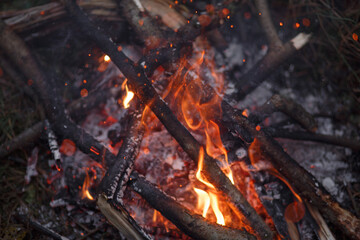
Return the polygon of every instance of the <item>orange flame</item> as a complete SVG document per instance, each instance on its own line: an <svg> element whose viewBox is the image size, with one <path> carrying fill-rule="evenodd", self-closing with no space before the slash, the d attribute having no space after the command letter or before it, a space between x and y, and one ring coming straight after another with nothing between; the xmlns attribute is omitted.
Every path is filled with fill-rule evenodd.
<svg viewBox="0 0 360 240"><path fill-rule="evenodd" d="M198 197L198 203L197 205L198 209L203 209L202 217L206 217L210 204L217 220L217 223L221 225L225 225L225 222L224 217L222 213L219 208L218 198L217 195L212 192L208 191L208 192L194 187L194 191L197 193ZM196 178L201 182L205 184L208 187L214 190L215 190L215 187L210 183L202 177L201 172L203 168L204 152L203 148L200 148L198 163L198 169L196 174Z"/></svg>
<svg viewBox="0 0 360 240"><path fill-rule="evenodd" d="M249 148L249 156L251 163L255 168L257 170L267 170L271 174L278 178L286 185L296 198L296 201L288 205L285 211L285 218L293 222L298 222L304 217L305 213L305 207L302 199L296 192L286 178L283 177L282 174L277 171L271 164L266 161L261 153L261 147L258 139L256 137Z"/></svg>
<svg viewBox="0 0 360 240"><path fill-rule="evenodd" d="M94 198L93 198L88 190L90 186L90 178L88 173L86 170L86 174L84 182L82 188L81 197L82 199L87 198L91 200L94 200Z"/></svg>
<svg viewBox="0 0 360 240"><path fill-rule="evenodd" d="M125 85L126 95L123 101L124 108L128 108L130 106L129 104L132 99L133 99L134 95L134 94L131 90L130 92L127 85Z"/></svg>
<svg viewBox="0 0 360 240"><path fill-rule="evenodd" d="M202 215L205 219L206 217L207 213L210 206L210 199L209 194L205 191L194 187L194 191L197 193L198 197L198 201L197 208L199 209L203 209Z"/></svg>

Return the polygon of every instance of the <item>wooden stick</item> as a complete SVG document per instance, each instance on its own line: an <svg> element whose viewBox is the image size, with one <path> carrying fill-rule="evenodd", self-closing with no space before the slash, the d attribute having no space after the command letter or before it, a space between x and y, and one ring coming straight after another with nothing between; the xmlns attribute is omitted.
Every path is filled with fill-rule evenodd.
<svg viewBox="0 0 360 240"><path fill-rule="evenodd" d="M137 95L141 102L149 107L163 124L167 130L177 141L183 149L193 160L197 162L201 146L185 127L181 124L160 96L156 92L151 83L140 66L136 66L123 52L118 50L112 39L107 36L100 29L96 27L89 21L87 17L72 0L64 0L68 10L81 27L83 32L99 46L111 59L117 66L123 74L128 80L129 85L132 91ZM216 160L205 154L204 159L204 164L203 173L210 183L214 185L217 190L223 192L235 209L236 209L245 216L251 226L259 235L262 239L272 239L272 233L270 229L262 219L251 206L240 192L231 182L221 170L217 164Z"/></svg>
<svg viewBox="0 0 360 240"><path fill-rule="evenodd" d="M135 191L145 199L146 199L149 204L160 212L164 216L170 220L181 230L190 236L195 239L205 239L203 240L211 239L215 240L220 239L224 240L237 239L256 239L256 237L248 234L244 231L225 227L212 223L207 222L204 218L198 215L194 215L188 210L182 206L174 199L167 195L152 184L146 181L144 177L140 176L134 171L131 175L131 179L128 184Z"/></svg>
<svg viewBox="0 0 360 240"><path fill-rule="evenodd" d="M270 128L265 128L264 131L266 132L274 138L283 138L297 140L308 141L319 142L327 144L349 148L355 151L359 151L360 149L360 142L355 140L342 137L338 136L334 136L321 134L313 133L302 131L291 131L284 129L278 128L274 128L268 127Z"/></svg>
<svg viewBox="0 0 360 240"><path fill-rule="evenodd" d="M12 56L12 60L22 67L22 69L27 76L34 80L34 83L37 88L44 103L47 116L52 122L54 127L54 131L58 134L66 137L74 141L80 150L87 154L95 160L102 163L106 162L108 166L112 166L117 160L115 156L105 147L94 138L79 127L77 126L69 119L64 111L64 108L55 89L51 87L51 79L47 79L45 75L37 65L35 60L21 39L8 29L4 23L0 20L0 47L4 49L5 52ZM172 215L168 216L170 221L176 222L176 219L186 218L191 220L197 218L197 224L193 227L204 226L208 226L208 229L215 231L220 227L209 223L200 217L190 217L190 212L186 210L178 211L181 207L177 205L177 211L172 211ZM225 231L231 231L235 237L246 236L244 239L254 239L252 236L245 232L238 230L233 230L225 228L224 233L225 236ZM197 236L204 236L199 239L205 239L213 233L198 232L197 228L188 231L191 231L189 235L194 234L191 232L197 232ZM156 193L160 196L162 195L161 191L153 188L152 194ZM158 210L164 212L168 210L161 208L164 206L160 205ZM151 188L143 181L143 188ZM119 214L112 216L120 221ZM106 201L102 201L107 199L102 199L101 203L106 205ZM140 189L140 191L146 191L146 189ZM177 214L184 214L184 216L180 216ZM188 223L189 229L192 225ZM105 205L102 209L106 209ZM137 177L137 174L132 177Z"/></svg>
<svg viewBox="0 0 360 240"><path fill-rule="evenodd" d="M268 101L258 108L255 112L251 112L250 117L249 115L249 120L255 124L257 124L261 122L275 112L278 111L282 112L290 117L296 121L302 126L306 129L311 132L315 132L317 128L317 124L315 120L312 115L305 110L302 106L291 99L282 96L275 93Z"/></svg>
<svg viewBox="0 0 360 240"><path fill-rule="evenodd" d="M65 237L60 235L52 230L42 225L36 221L34 221L23 215L16 215L15 218L26 226L29 226L40 232L45 235L55 240L69 240L69 239Z"/></svg>
<svg viewBox="0 0 360 240"><path fill-rule="evenodd" d="M261 144L261 148L270 158L274 167L283 175L296 190L299 195L314 204L324 216L346 234L351 239L360 239L360 220L350 212L341 207L317 180L308 172L303 168L283 150L281 146L263 131L256 130L256 126L252 123L240 113L232 109L230 105L223 104L224 113L225 111L232 120L248 131L251 135L259 140Z"/></svg>
<svg viewBox="0 0 360 240"><path fill-rule="evenodd" d="M236 98L240 100L244 99L248 94L254 90L272 73L286 60L292 56L296 52L301 49L304 45L308 43L311 35L309 34L301 33L299 34L291 40L284 44L282 43L277 34L274 26L272 22L268 5L266 0L256 0L255 2L259 12L259 17L260 23L267 37L269 44L269 50L265 57L257 63L245 74L238 80L236 82L235 86L237 90Z"/></svg>
<svg viewBox="0 0 360 240"><path fill-rule="evenodd" d="M35 139L39 138L44 128L44 122L39 122L27 129L12 139L0 145L0 158L4 158L5 157L14 151L18 149L20 149L32 144L33 143Z"/></svg>

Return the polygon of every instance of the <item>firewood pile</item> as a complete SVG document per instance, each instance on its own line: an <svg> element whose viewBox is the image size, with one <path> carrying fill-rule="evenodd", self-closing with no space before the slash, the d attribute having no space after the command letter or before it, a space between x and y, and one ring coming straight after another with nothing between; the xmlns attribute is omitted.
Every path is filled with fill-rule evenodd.
<svg viewBox="0 0 360 240"><path fill-rule="evenodd" d="M336 77L320 71L331 60L314 55L316 44L320 45L318 29L327 29L317 8L324 8L341 17L336 8L325 1L298 3L285 7L276 1L257 0L252 1L88 0L60 0L22 10L9 10L0 12L0 73L4 112L24 111L21 122L27 126L11 134L4 128L0 150L4 201L0 236L5 239L41 238L70 239L360 239L359 200L359 142L356 106L358 70L354 65L359 47L358 37L359 25L353 22L341 30L343 42L337 53L344 61L342 70L352 88L347 99L339 103L338 89L330 84L313 81L302 64L307 63L311 70L324 77ZM28 101L26 109L12 109L14 86ZM294 14L314 10L314 15L287 17L286 8ZM25 121L27 108L33 108L33 119ZM312 59L320 59L323 66L311 66ZM12 126L10 116L3 121ZM10 171L15 165L23 170ZM351 8L345 2L340 8Z"/></svg>

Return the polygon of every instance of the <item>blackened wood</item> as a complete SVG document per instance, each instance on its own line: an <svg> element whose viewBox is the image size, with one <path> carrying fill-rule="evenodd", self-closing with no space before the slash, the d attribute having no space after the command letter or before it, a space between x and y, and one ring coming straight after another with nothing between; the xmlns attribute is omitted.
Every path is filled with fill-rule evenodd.
<svg viewBox="0 0 360 240"><path fill-rule="evenodd" d="M304 128L311 132L315 132L317 128L317 124L313 116L305 110L302 106L291 99L282 96L277 94L275 94L266 102L255 111L250 113L249 120L254 123L257 124L263 121L273 113L277 111L282 112L290 117L299 123Z"/></svg>
<svg viewBox="0 0 360 240"><path fill-rule="evenodd" d="M334 199L316 179L285 152L279 144L263 131L256 130L256 126L238 112L233 110L231 106L223 104L224 112L231 115L230 117L236 122L247 130L253 136L258 139L261 144L261 148L270 158L273 165L289 182L295 189L299 195L314 204L324 216L346 234L351 239L360 239L360 221L357 217L347 210L341 207Z"/></svg>
<svg viewBox="0 0 360 240"><path fill-rule="evenodd" d="M174 137L183 149L194 161L198 160L199 153L201 146L185 127L181 124L165 102L156 92L151 83L140 66L136 66L122 51L119 51L113 41L97 27L92 24L87 17L72 0L64 0L67 8L73 17L81 27L82 31L100 47L110 58L128 80L131 89L145 105L149 107L162 123L170 134ZM221 170L217 164L216 160L205 154L204 159L204 164L203 173L209 181L214 185L216 189L224 193L230 203L239 211L244 215L251 226L259 235L262 239L272 239L272 233L270 229L263 220L249 204L246 199Z"/></svg>
<svg viewBox="0 0 360 240"><path fill-rule="evenodd" d="M48 78L40 67L23 41L10 30L6 26L0 19L0 46L12 59L18 66L21 66L25 75L34 81L34 84L43 102L46 114L51 123L52 128L57 134L70 139L74 141L80 150L87 153L105 165L105 157L108 163L115 164L116 162L117 158L100 143L69 119L64 110L64 106L55 88L53 88L54 84L53 79ZM120 229L123 230L125 235L131 239L136 235L136 239L149 239L144 233L144 232L128 214L125 218L116 218L122 220L120 225L125 227ZM124 210L123 212L112 215L110 216L124 216L125 212ZM103 206L106 210L106 202L102 206ZM15 45L17 49L12 49Z"/></svg>
<svg viewBox="0 0 360 240"><path fill-rule="evenodd" d="M114 207L112 203L106 197L105 195L101 194L97 197L97 204L100 210L103 214L111 223L113 225L128 239L143 240L150 240L152 239L137 223L130 215L122 205L120 204Z"/></svg>
<svg viewBox="0 0 360 240"><path fill-rule="evenodd" d="M117 202L122 203L122 199L125 187L128 180L133 169L134 161L135 160L139 150L144 132L144 127L141 121L142 119L142 109L138 105L139 109L135 111L132 115L130 119L130 125L127 131L126 136L123 142L116 158L116 162L108 169L100 184L98 191L103 194L104 194L107 199L113 199L115 198Z"/></svg>
<svg viewBox="0 0 360 240"><path fill-rule="evenodd" d="M277 128L272 128L271 127L263 129L274 138L281 138L297 140L308 141L319 142L327 144L349 148L355 151L359 151L360 149L360 142L356 140L337 136L326 135L322 134L306 132L302 131L290 131L285 129Z"/></svg>
<svg viewBox="0 0 360 240"><path fill-rule="evenodd" d="M47 116L52 122L56 133L67 136L70 139L74 141L80 150L87 154L95 160L99 162L107 162L109 166L112 166L117 160L115 156L93 137L77 126L69 119L64 111L64 107L61 102L57 92L51 87L53 82L49 81L39 67L22 40L6 27L4 23L0 20L0 47L4 49L10 56L11 52L12 59L18 66L22 66L22 69L27 76L34 80L35 85L40 94L40 96L44 103ZM176 215L182 213L186 214L187 220L190 214L190 211L176 211L171 215L180 220L182 217ZM203 226L210 225L205 220L198 216L197 222ZM224 231L232 231L227 228L224 230L219 226L215 229L219 229ZM250 234L244 233L244 236L248 236L249 239L253 239ZM159 211L163 212L167 209L163 209L160 205ZM197 232L199 229L192 229L191 232ZM152 190L161 194L161 191L154 189ZM181 209L179 205L177 205L177 210ZM199 232L198 235L207 234ZM236 231L236 235L242 232ZM207 239L207 237L201 237L201 239ZM215 228L210 226L210 230ZM192 224L188 224L189 228ZM193 226L197 227L198 225Z"/></svg>
<svg viewBox="0 0 360 240"><path fill-rule="evenodd" d="M223 227L217 224L207 222L204 218L199 215L194 215L188 210L181 205L173 198L168 195L146 180L146 179L135 172L132 172L130 181L128 183L131 188L145 199L149 204L160 212L164 216L176 225L181 230L194 239L213 240L249 239L254 240L256 239L256 237L240 230Z"/></svg>

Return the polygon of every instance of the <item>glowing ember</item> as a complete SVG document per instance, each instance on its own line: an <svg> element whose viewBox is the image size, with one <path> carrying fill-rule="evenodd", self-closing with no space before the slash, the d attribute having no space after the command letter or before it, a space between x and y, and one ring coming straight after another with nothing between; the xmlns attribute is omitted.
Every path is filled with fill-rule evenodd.
<svg viewBox="0 0 360 240"><path fill-rule="evenodd" d="M70 156L74 155L74 154L76 150L76 146L74 142L72 140L68 139L64 139L61 145L59 150L60 150L61 153L67 156Z"/></svg>
<svg viewBox="0 0 360 240"><path fill-rule="evenodd" d="M110 57L107 55L104 56L104 61L106 62L110 62L111 58L110 60Z"/></svg>

